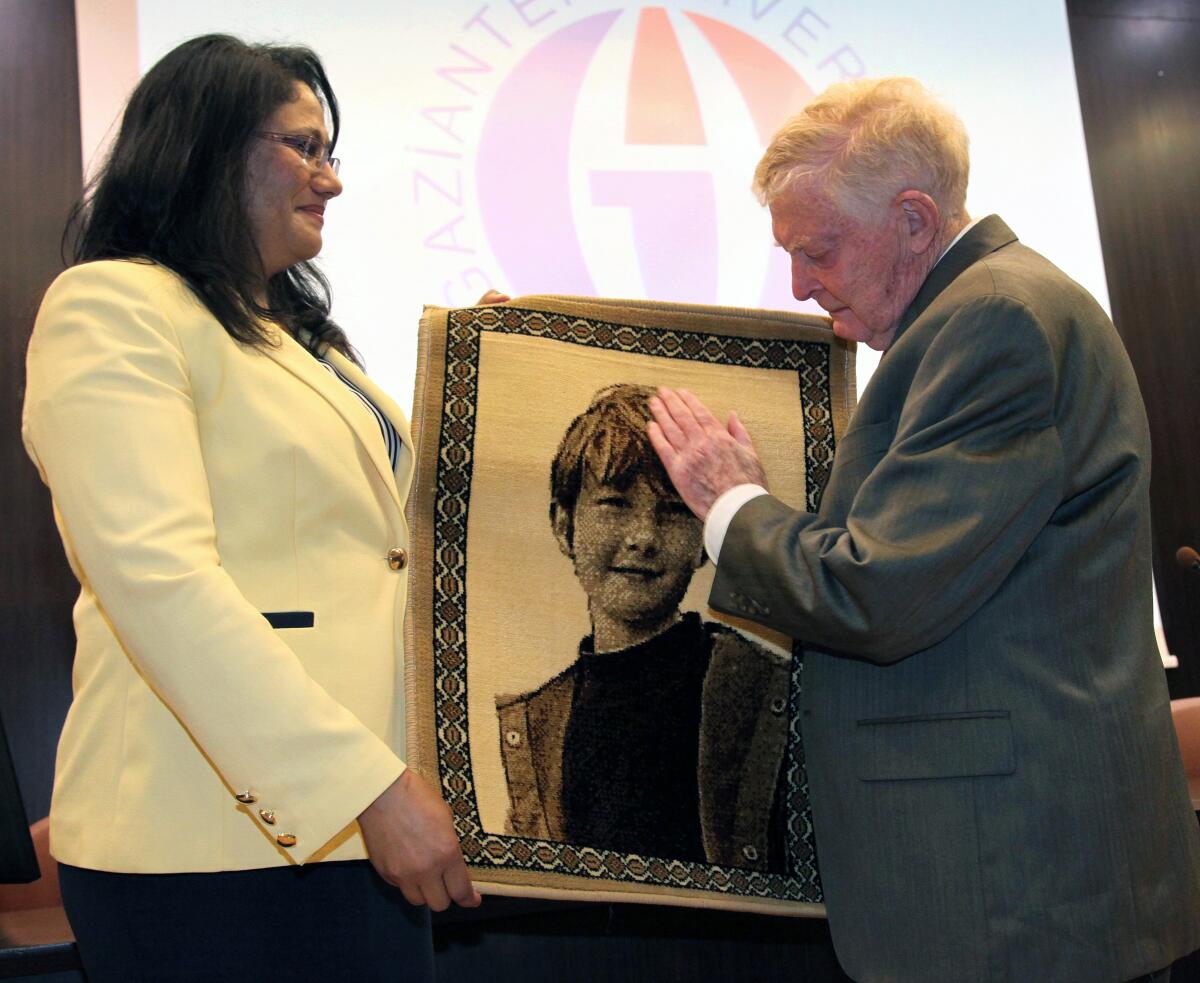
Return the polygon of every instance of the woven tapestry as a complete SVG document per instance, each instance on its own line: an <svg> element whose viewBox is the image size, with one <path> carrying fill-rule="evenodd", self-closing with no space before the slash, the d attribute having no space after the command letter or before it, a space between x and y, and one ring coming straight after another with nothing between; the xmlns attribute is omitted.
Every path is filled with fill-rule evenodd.
<svg viewBox="0 0 1200 983"><path fill-rule="evenodd" d="M833 336L826 319L785 313L538 295L479 309L426 308L421 323L414 415L418 462L409 505L413 566L407 626L408 761L437 786L451 808L472 876L481 893L674 904L800 915L823 915L799 725L802 664L790 658L791 640L706 607L714 569L704 556L701 524L680 501L646 439L647 399L661 384L694 392L723 420L734 409L752 434L775 495L799 508L815 510L854 399L853 349Z"/></svg>

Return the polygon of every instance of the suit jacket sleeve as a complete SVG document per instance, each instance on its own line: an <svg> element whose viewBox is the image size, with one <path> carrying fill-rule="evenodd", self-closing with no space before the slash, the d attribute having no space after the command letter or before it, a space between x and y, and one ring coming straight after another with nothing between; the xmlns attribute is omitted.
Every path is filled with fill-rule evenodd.
<svg viewBox="0 0 1200 983"><path fill-rule="evenodd" d="M52 490L57 520L78 578L92 589L136 670L168 706L233 791L271 785L271 805L285 814L301 845L295 859L305 860L346 826L404 769L392 750L319 686L222 568L185 352L171 320L180 305L178 280L101 274L82 266L48 292L30 345L24 437L29 451ZM87 680L76 680L77 698L86 698ZM273 488L266 482L261 493L269 500Z"/></svg>
<svg viewBox="0 0 1200 983"><path fill-rule="evenodd" d="M1051 349L1033 313L1017 300L995 294L970 301L951 316L922 357L906 394L896 400L896 418L853 424L838 449L829 489L844 481L855 491L843 515L795 511L769 495L750 501L733 518L722 551L710 602L716 609L750 616L803 641L883 663L897 660L944 639L992 595L1028 549L1059 503L1063 479L1062 453L1055 425L1056 369Z"/></svg>

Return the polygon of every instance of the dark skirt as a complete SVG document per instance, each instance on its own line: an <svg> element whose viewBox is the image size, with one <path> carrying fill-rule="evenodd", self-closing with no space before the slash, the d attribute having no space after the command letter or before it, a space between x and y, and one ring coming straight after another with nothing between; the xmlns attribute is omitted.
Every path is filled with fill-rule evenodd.
<svg viewBox="0 0 1200 983"><path fill-rule="evenodd" d="M399 891L382 880L366 860L214 873L146 874L110 873L59 865L62 897L90 983L119 983L253 979L300 981L433 981L434 975L429 909L408 904Z"/></svg>

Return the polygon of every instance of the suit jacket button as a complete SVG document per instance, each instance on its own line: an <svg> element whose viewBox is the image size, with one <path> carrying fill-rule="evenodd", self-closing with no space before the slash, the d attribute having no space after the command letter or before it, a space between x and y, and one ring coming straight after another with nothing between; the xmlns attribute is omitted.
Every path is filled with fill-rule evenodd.
<svg viewBox="0 0 1200 983"><path fill-rule="evenodd" d="M246 804L251 804L257 802L257 797L256 793L250 790L246 790L235 794L235 798L240 802Z"/></svg>
<svg viewBox="0 0 1200 983"><path fill-rule="evenodd" d="M522 743L522 734L516 730L508 730L505 734L505 741L507 745L514 748L519 747Z"/></svg>
<svg viewBox="0 0 1200 983"><path fill-rule="evenodd" d="M747 844L742 847L742 853L747 861L754 862L758 860L759 854L757 848L752 844Z"/></svg>
<svg viewBox="0 0 1200 983"><path fill-rule="evenodd" d="M259 814L263 822L269 825L274 825L276 822L276 815L274 811L265 809L260 810Z"/></svg>
<svg viewBox="0 0 1200 983"><path fill-rule="evenodd" d="M282 847L289 848L294 846L297 842L297 838L294 834L284 833L276 836L276 842Z"/></svg>
<svg viewBox="0 0 1200 983"><path fill-rule="evenodd" d="M387 560L389 567L393 570L401 570L407 565L408 559L408 555L405 549L401 548L393 548L387 552Z"/></svg>
<svg viewBox="0 0 1200 983"><path fill-rule="evenodd" d="M770 707L771 712L776 715L782 715L786 707L786 701L781 697L777 697L771 700Z"/></svg>

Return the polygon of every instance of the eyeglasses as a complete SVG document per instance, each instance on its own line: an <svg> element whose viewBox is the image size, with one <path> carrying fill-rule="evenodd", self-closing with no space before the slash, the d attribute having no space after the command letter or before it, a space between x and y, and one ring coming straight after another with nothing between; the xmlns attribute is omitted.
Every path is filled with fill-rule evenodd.
<svg viewBox="0 0 1200 983"><path fill-rule="evenodd" d="M301 158L304 164L314 171L321 171L327 163L336 175L340 171L341 159L330 156L330 150L316 137L308 135L261 131L255 134L257 137L281 144L294 150Z"/></svg>

